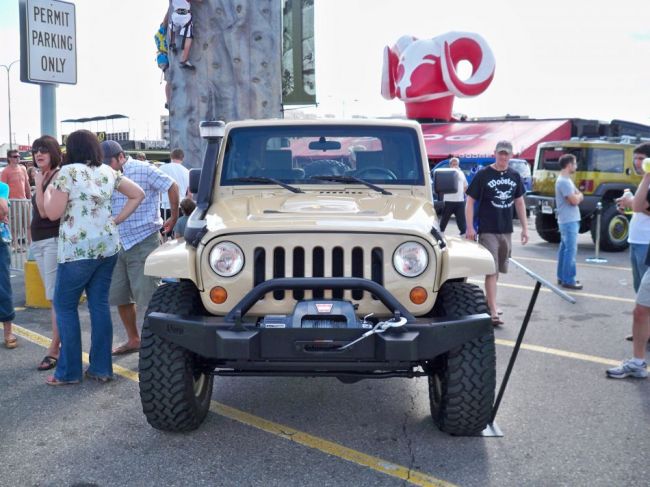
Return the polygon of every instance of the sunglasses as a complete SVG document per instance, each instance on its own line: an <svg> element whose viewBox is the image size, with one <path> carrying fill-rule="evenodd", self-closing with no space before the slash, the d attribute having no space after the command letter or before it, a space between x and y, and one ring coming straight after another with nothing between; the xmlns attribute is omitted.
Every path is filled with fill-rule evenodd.
<svg viewBox="0 0 650 487"><path fill-rule="evenodd" d="M13 158L11 159L19 158L19 155L11 155L13 156L8 156L8 158Z"/></svg>
<svg viewBox="0 0 650 487"><path fill-rule="evenodd" d="M31 153L34 155L40 152L40 153L45 154L49 154L50 150L46 147L36 147L31 150Z"/></svg>

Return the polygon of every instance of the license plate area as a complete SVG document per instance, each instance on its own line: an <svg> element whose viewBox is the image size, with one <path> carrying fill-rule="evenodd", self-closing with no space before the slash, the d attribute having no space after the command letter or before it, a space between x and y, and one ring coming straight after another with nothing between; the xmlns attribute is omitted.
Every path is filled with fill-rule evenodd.
<svg viewBox="0 0 650 487"><path fill-rule="evenodd" d="M552 215L553 213L553 208L550 203L551 202L545 201L544 200L541 204L541 213L543 214L547 214Z"/></svg>

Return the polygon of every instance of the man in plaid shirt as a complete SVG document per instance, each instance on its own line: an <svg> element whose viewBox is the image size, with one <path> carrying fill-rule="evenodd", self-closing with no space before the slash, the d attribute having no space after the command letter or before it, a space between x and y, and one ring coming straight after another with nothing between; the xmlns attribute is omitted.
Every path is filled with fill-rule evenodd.
<svg viewBox="0 0 650 487"><path fill-rule="evenodd" d="M122 148L117 142L110 140L102 143L104 162L141 186L145 193L145 198L133 214L118 226L122 247L112 277L109 299L110 305L116 305L127 334L127 342L112 350L114 355L118 355L139 351L140 339L137 323L137 308L145 310L155 290L160 284L160 279L144 275L144 267L147 256L161 244L160 227L164 228L165 232L171 232L178 218L179 202L179 186L168 176L151 164L133 159L125 154ZM170 201L171 217L163 223L159 210L161 192L166 192ZM127 199L117 191L112 196L112 216L119 214Z"/></svg>

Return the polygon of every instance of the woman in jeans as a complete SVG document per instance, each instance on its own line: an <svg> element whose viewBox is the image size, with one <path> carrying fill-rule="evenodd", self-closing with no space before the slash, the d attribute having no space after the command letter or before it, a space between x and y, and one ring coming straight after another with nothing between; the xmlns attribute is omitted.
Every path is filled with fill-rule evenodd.
<svg viewBox="0 0 650 487"><path fill-rule="evenodd" d="M58 243L58 264L53 303L55 308L61 341L61 350L55 373L46 380L48 385L76 384L82 380L82 358L81 335L78 307L79 300L84 289L87 295L91 326L90 364L85 373L86 377L103 382L113 379L111 351L113 331L108 296L112 273L120 246L117 225L126 219L137 207L144 197L144 193L138 185L102 163L101 147L95 135L86 129L70 133L67 140L67 161L45 194L44 200L47 217L51 220L61 219ZM122 211L115 218L111 218L111 196L115 189L129 198Z"/></svg>
<svg viewBox="0 0 650 487"><path fill-rule="evenodd" d="M12 322L15 317L10 277L10 253L11 237L6 242L3 235L0 239L0 321L3 325L4 339L4 346L9 349L14 349L17 345L17 338L12 332ZM8 200L9 194L9 186L0 180L0 223L6 222L9 212Z"/></svg>
<svg viewBox="0 0 650 487"><path fill-rule="evenodd" d="M46 215L44 203L44 192L58 173L62 158L60 147L55 138L46 135L35 140L32 146L32 156L36 168L35 175L35 191L32 197L32 210L31 233L32 237L31 252L37 264L45 289L46 300L53 300L57 266L57 245L60 219L50 220ZM59 356L60 340L53 306L51 310L52 334L52 339L45 355L37 368L41 370L48 370L55 367Z"/></svg>

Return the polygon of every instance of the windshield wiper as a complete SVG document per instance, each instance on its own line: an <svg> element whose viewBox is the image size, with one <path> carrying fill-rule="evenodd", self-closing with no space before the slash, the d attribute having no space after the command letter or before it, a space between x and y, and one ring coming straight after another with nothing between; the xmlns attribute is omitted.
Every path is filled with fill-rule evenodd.
<svg viewBox="0 0 650 487"><path fill-rule="evenodd" d="M232 179L232 181L241 182L264 183L272 183L280 186L294 193L305 193L301 189L287 184L281 181L274 178L264 177L240 177Z"/></svg>
<svg viewBox="0 0 650 487"><path fill-rule="evenodd" d="M357 177L351 176L337 176L333 175L329 176L317 176L319 175L310 177L312 179L326 181L331 181L347 183L357 183L362 184L382 194L387 195L392 195L392 193L376 185Z"/></svg>

